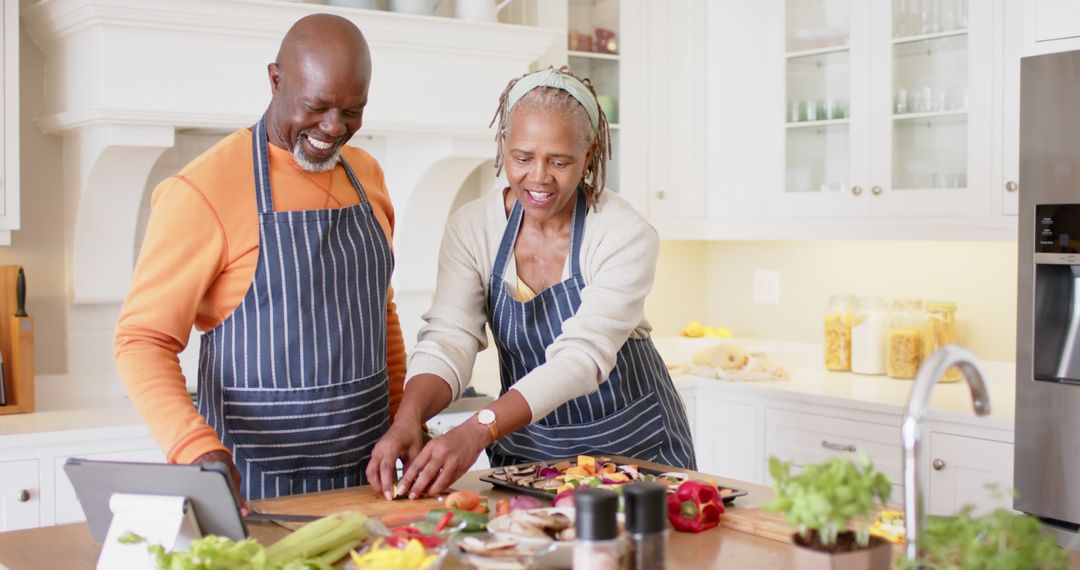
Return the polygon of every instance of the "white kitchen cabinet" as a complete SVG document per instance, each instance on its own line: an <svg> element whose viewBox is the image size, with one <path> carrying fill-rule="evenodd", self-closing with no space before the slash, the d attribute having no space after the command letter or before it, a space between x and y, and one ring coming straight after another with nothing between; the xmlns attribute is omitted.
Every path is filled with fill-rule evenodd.
<svg viewBox="0 0 1080 570"><path fill-rule="evenodd" d="M774 138L769 146L772 156L766 182L768 211L789 216L861 216L884 217L929 216L987 216L991 214L990 181L992 162L990 135L995 124L991 111L993 8L1000 0L985 2L954 0L914 3L899 0L849 1L773 0L771 21L787 24L772 28L770 59L776 67L775 88L765 93L771 100L768 127Z"/></svg>
<svg viewBox="0 0 1080 570"><path fill-rule="evenodd" d="M1024 7L1024 55L1031 55L1069 51L1080 49L1080 0L1024 0Z"/></svg>
<svg viewBox="0 0 1080 570"><path fill-rule="evenodd" d="M1008 216L1017 216L1019 207L1019 187L1020 67L1023 39L1022 28L1017 23L1023 21L1023 6L1017 2L994 3L995 31L1001 35L995 46L1000 46L999 69L995 70L994 77L996 83L993 92L995 96L994 115L1001 118L1000 128L994 133L995 147L994 156L998 157L994 188L1000 202L1000 214ZM1075 2L1078 7L1080 2Z"/></svg>
<svg viewBox="0 0 1080 570"><path fill-rule="evenodd" d="M704 111L706 107L705 70L706 44L706 3L701 0L674 0L667 2L644 2L646 28L644 65L648 73L640 87L647 92L647 210L649 219L661 226L682 220L704 219L707 213L705 171L707 159Z"/></svg>
<svg viewBox="0 0 1080 570"><path fill-rule="evenodd" d="M775 456L783 461L793 462L795 467L827 460L833 457L844 455L857 459L862 452L873 461L875 468L887 475L893 484L892 503L902 499L902 452L899 435L899 417L882 416L882 421L894 420L894 423L873 423L860 420L840 418L833 415L820 415L769 408L765 412L765 457ZM773 484L766 470L765 483Z"/></svg>
<svg viewBox="0 0 1080 570"><path fill-rule="evenodd" d="M1011 443L937 432L930 432L928 456L930 460L929 483L929 492L924 494L928 501L927 512L932 515L953 515L964 505L974 505L979 515L999 506L1010 508L1012 503L1011 491L1013 484L1013 447Z"/></svg>
<svg viewBox="0 0 1080 570"><path fill-rule="evenodd" d="M0 33L2 37L0 59L3 63L2 84L0 91L0 170L0 245L9 245L11 241L11 231L19 228L20 211L19 140L20 129L19 92L19 1L5 1L0 12Z"/></svg>
<svg viewBox="0 0 1080 570"><path fill-rule="evenodd" d="M696 398L696 412L693 419L696 423L695 440L699 471L736 479L757 483L763 480L762 422L762 407L757 404L705 396Z"/></svg>
<svg viewBox="0 0 1080 570"><path fill-rule="evenodd" d="M38 461L33 459L0 462L0 532L39 527L40 522L40 490Z"/></svg>

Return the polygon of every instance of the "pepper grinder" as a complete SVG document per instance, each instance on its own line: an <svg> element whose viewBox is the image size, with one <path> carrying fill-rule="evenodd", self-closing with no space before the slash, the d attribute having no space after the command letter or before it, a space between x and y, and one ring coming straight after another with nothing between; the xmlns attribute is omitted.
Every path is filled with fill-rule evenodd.
<svg viewBox="0 0 1080 570"><path fill-rule="evenodd" d="M605 489L585 489L574 494L576 538L573 553L573 568L593 570L619 570L619 557L618 529L616 521L616 514L618 507L618 497L615 492Z"/></svg>
<svg viewBox="0 0 1080 570"><path fill-rule="evenodd" d="M628 570L664 570L666 563L666 545L668 536L667 523L667 487L661 484L649 482L627 484L623 488L627 531L630 538L630 546Z"/></svg>

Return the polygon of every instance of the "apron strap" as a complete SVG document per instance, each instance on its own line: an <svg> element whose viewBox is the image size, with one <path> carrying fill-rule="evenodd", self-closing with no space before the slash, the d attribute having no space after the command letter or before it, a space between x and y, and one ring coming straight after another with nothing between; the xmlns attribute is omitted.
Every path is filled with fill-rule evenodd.
<svg viewBox="0 0 1080 570"><path fill-rule="evenodd" d="M256 187L258 212L262 214L274 212L269 172L268 143L264 117L260 119L252 129L252 150L254 174L254 179Z"/></svg>
<svg viewBox="0 0 1080 570"><path fill-rule="evenodd" d="M587 201L583 184L578 187L577 198L574 213L570 248L571 258L570 273L573 278L580 278L582 275L580 259L580 252L583 240L585 221L587 213Z"/></svg>
<svg viewBox="0 0 1080 570"><path fill-rule="evenodd" d="M264 118L260 118L257 124L252 127L252 145L254 176L256 186L258 213L263 214L274 212L273 199L269 171L269 153L266 127ZM358 194L360 205L368 201L366 193L351 167L342 153L339 158L351 183Z"/></svg>
<svg viewBox="0 0 1080 570"><path fill-rule="evenodd" d="M523 210L520 204L516 200L507 223L494 264L493 271L496 283L502 279L504 275L506 266L521 225L523 214Z"/></svg>

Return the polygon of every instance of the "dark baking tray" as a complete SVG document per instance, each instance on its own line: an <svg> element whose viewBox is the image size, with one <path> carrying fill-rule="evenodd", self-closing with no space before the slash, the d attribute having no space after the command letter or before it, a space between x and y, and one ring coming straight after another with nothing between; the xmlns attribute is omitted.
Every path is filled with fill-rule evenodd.
<svg viewBox="0 0 1080 570"><path fill-rule="evenodd" d="M544 490L515 484L497 478L491 475L498 468L494 468L484 475L479 477L480 480L507 490L543 499L551 500L555 499L555 494ZM724 503L733 502L735 498L748 495L748 491L717 483L720 489L731 489L734 492L722 497ZM674 472L687 472L682 469L674 468L664 471L647 468L639 467L639 473L650 474L657 476L663 473ZM543 463L550 466L563 461L571 461L572 464L577 465L573 459L566 460L555 460L539 462L522 463L514 466L519 467Z"/></svg>

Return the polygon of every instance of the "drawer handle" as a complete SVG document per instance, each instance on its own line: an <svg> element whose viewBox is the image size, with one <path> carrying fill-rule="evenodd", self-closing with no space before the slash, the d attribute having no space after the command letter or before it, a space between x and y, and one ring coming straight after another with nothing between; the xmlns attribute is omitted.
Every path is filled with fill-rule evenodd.
<svg viewBox="0 0 1080 570"><path fill-rule="evenodd" d="M24 503L29 501L30 497L30 493L27 489L22 489L18 491L16 497L17 501Z"/></svg>
<svg viewBox="0 0 1080 570"><path fill-rule="evenodd" d="M945 461L939 458L933 459L931 464L933 469L939 471L943 470L946 466Z"/></svg>
<svg viewBox="0 0 1080 570"><path fill-rule="evenodd" d="M856 446L852 444L835 443L825 440L821 440L821 446L826 449L837 451L852 452L856 452Z"/></svg>

